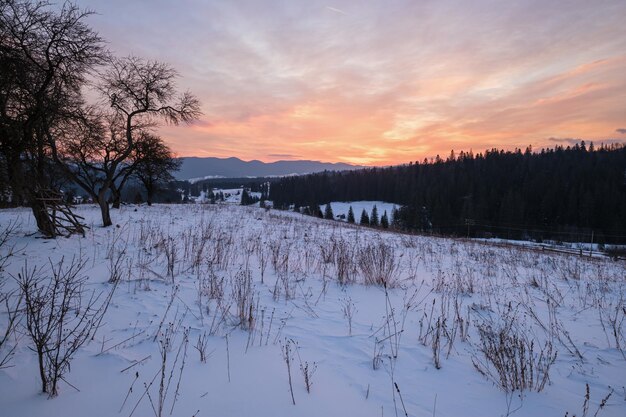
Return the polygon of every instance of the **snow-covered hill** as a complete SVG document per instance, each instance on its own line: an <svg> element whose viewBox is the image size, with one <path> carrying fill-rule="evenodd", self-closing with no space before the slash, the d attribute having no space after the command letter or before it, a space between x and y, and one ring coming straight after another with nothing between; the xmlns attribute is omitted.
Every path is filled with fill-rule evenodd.
<svg viewBox="0 0 626 417"><path fill-rule="evenodd" d="M108 293L118 281L107 312L93 339L77 351L54 399L42 396L36 355L23 316L16 331L0 349L0 357L16 346L7 368L0 370L0 415L5 416L267 416L539 416L590 415L626 416L624 320L626 300L626 266L609 260L545 253L522 247L498 247L470 241L402 235L284 212L231 205L128 206L112 212L115 227L100 228L97 207L82 206L77 209L91 226L85 237L38 239L30 212L25 209L0 210L0 230L18 224L0 249L7 258L1 277L3 295L12 292L23 275L33 270L45 282L63 258L63 272L71 263L83 265L78 276L86 277L85 293ZM6 327L7 315L4 303L0 306L0 335ZM526 385L525 390L506 391L515 384ZM14 292L8 306L18 301ZM304 374L311 385L308 393Z"/></svg>

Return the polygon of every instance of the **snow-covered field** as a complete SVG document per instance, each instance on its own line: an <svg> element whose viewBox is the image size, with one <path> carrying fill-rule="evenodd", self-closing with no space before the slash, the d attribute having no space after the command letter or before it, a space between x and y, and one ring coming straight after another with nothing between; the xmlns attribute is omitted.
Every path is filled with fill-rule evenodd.
<svg viewBox="0 0 626 417"><path fill-rule="evenodd" d="M0 369L0 416L8 416L291 416L565 416L626 416L626 329L626 266L610 260L544 253L522 247L502 248L479 242L402 235L299 215L232 205L127 206L112 212L115 227L100 228L97 208L85 205L77 209L90 225L86 237L37 239L31 213L25 209L0 210L0 230L18 224L0 250L7 257L1 277L3 295L16 289L18 281L34 270L45 281L62 258L66 269L73 260L83 265L78 276L88 279L84 292L108 293L118 283L106 313L96 333L76 353L54 399L42 394L37 362L24 317L0 350L0 359L16 346L7 368ZM0 341L8 318L4 302L0 309ZM307 393L304 373L312 385ZM17 293L7 303L15 306Z"/></svg>

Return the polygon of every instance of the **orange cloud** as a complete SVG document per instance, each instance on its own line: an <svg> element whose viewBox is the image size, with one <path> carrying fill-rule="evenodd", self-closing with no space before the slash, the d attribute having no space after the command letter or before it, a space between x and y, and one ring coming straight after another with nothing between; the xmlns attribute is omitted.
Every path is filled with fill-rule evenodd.
<svg viewBox="0 0 626 417"><path fill-rule="evenodd" d="M181 4L162 1L159 7L143 11L141 20L128 17L137 15L135 2L83 0L98 10L94 23L116 52L135 54L171 62L181 73L180 87L191 89L203 102L204 119L187 127L164 126L159 132L179 155L216 156L270 161L283 158L311 159L377 165L396 164L471 149L554 146L549 137L597 139L612 138L624 125L626 110L626 31L626 3L620 0L601 2L575 2L565 8L558 2L531 3L515 0L501 3L495 9L492 2L480 0L460 4L449 0L422 2L403 0L382 6L368 2L338 1L331 9L322 1L296 2L210 2L183 0Z"/></svg>

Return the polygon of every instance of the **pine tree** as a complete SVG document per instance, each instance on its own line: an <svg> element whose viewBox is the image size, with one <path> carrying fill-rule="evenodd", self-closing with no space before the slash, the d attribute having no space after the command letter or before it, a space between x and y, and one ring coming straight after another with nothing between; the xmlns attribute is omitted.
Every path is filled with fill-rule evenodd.
<svg viewBox="0 0 626 417"><path fill-rule="evenodd" d="M348 223L355 223L355 219L353 209L351 205L348 212L347 219Z"/></svg>
<svg viewBox="0 0 626 417"><path fill-rule="evenodd" d="M381 218L380 223L383 228L387 228L389 227L389 223L387 213L387 211L385 210L383 215Z"/></svg>
<svg viewBox="0 0 626 417"><path fill-rule="evenodd" d="M379 220L377 207L375 204L372 209L370 220L370 225L373 226L378 226L379 224Z"/></svg>
<svg viewBox="0 0 626 417"><path fill-rule="evenodd" d="M311 204L313 205L308 206L306 211L304 213L314 217L324 218L324 214L320 208L320 206L316 204Z"/></svg>
<svg viewBox="0 0 626 417"><path fill-rule="evenodd" d="M328 203L325 208L324 217L326 219L334 220L334 216L331 205L332 204Z"/></svg>
<svg viewBox="0 0 626 417"><path fill-rule="evenodd" d="M365 209L363 209L360 220L359 224L362 225L368 225L370 224L370 220L368 215Z"/></svg>
<svg viewBox="0 0 626 417"><path fill-rule="evenodd" d="M398 209L394 206L392 210L392 221L391 226L392 224L393 228L400 229L402 228L401 217Z"/></svg>

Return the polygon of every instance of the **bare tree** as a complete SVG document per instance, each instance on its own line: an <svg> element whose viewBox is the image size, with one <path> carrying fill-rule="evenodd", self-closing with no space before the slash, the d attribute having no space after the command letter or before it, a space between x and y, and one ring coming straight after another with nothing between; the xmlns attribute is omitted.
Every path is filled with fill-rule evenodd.
<svg viewBox="0 0 626 417"><path fill-rule="evenodd" d="M50 187L50 169L51 165L50 146L58 139L51 133L55 125L82 104L81 88L85 85L87 74L104 61L106 54L101 37L83 22L90 12L81 10L71 3L64 3L60 10L53 9L47 1L3 0L0 5L0 149L6 161L6 170L13 194L19 202L27 200L32 208L39 230L46 235L52 237L56 235L56 229L44 205L38 198L40 192Z"/></svg>
<svg viewBox="0 0 626 417"><path fill-rule="evenodd" d="M63 260L56 266L51 262L50 269L52 276L46 276L43 268L29 268L25 265L17 279L25 305L26 331L33 344L38 357L38 366L43 392L54 398L58 393L58 383L70 369L70 364L74 354L97 330L112 298L115 287L103 299L103 294L89 293L84 290L85 278L81 274L86 262L80 258L75 258L66 266Z"/></svg>
<svg viewBox="0 0 626 417"><path fill-rule="evenodd" d="M136 166L136 159L131 156L131 162L127 162L122 165L118 170L114 180L111 185L112 208L119 209L121 205L122 192L125 187L127 183L133 176L135 172ZM133 153L137 152L135 150Z"/></svg>
<svg viewBox="0 0 626 417"><path fill-rule="evenodd" d="M140 139L146 135L146 131L155 126L161 121L174 124L191 122L200 115L199 100L189 92L178 94L175 82L177 75L176 71L167 64L133 57L111 59L98 88L110 106L112 112L105 116L95 115L81 118L76 130L83 136L66 135L64 144L53 148L54 159L63 165L70 176L88 192L96 198L101 209L103 227L112 225L107 197L109 192L116 187L115 180L128 168L126 164L135 150Z"/></svg>
<svg viewBox="0 0 626 417"><path fill-rule="evenodd" d="M179 170L181 165L180 159L175 158L171 150L163 141L160 137L146 133L137 144L137 150L133 158L134 174L141 182L146 190L147 196L146 200L148 205L152 204L153 197L159 186L175 179L170 172Z"/></svg>
<svg viewBox="0 0 626 417"><path fill-rule="evenodd" d="M135 146L128 159L120 165L115 173L111 186L112 208L119 208L121 204L122 191L131 179L138 179L143 185L147 194L147 204L151 205L155 193L165 184L175 179L171 173L180 169L181 161L174 157L173 153L160 137L149 132L139 132L135 140Z"/></svg>
<svg viewBox="0 0 626 417"><path fill-rule="evenodd" d="M134 150L136 134L163 121L175 124L193 121L200 113L198 100L188 92L178 94L175 82L177 72L166 64L132 57L116 59L108 57L101 38L83 21L91 12L81 10L71 3L65 3L60 10L54 10L47 1L5 0L0 3L0 148L5 162L5 169L13 192L17 197L30 203L40 231L49 236L56 236L56 230L44 205L38 199L39 193L50 187L52 161L60 165L68 176L91 194L95 193L101 208L104 227L112 224L106 199L117 179L124 175L127 167L124 163ZM87 74L107 61L108 65L103 74L99 90L103 94L118 127L105 122L105 116L85 107L81 89L86 85ZM79 132L88 135L78 143L89 144L89 152L79 152L75 161L70 161L72 142L68 134L67 123L74 124L73 134ZM83 175L87 169L92 179L86 182L85 177L77 174L82 171ZM83 159L89 163L79 169L76 164ZM79 120L84 125L76 129ZM112 149L103 149L109 145L114 145Z"/></svg>
<svg viewBox="0 0 626 417"><path fill-rule="evenodd" d="M62 125L63 135L63 140L53 147L53 157L64 170L67 175L96 201L100 207L104 226L112 224L110 216L108 199L110 191L117 190L115 183L121 176L124 180L132 171L132 167L127 165L128 155L133 152L133 148L125 137L122 118L115 114L103 114L96 108L86 108L82 112L80 117L66 119Z"/></svg>

